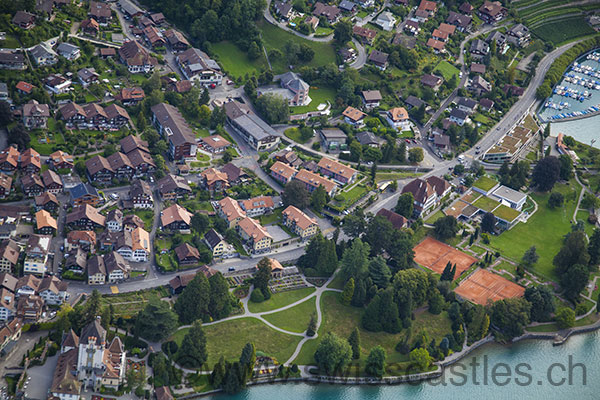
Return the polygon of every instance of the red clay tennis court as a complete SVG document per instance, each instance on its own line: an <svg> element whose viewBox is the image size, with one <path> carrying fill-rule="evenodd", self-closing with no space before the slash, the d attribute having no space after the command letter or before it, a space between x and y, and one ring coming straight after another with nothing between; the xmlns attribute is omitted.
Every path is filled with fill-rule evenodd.
<svg viewBox="0 0 600 400"><path fill-rule="evenodd" d="M517 284L508 280L501 276L484 269L479 269L466 279L455 289L455 293L465 299L481 305L485 305L490 301L494 302L498 300L523 296L525 289Z"/></svg>
<svg viewBox="0 0 600 400"><path fill-rule="evenodd" d="M441 274L449 261L453 264L456 264L456 272L454 278L455 279L477 261L477 259L441 242L430 237L426 237L423 241L413 248L415 255L414 260L419 264L439 274Z"/></svg>

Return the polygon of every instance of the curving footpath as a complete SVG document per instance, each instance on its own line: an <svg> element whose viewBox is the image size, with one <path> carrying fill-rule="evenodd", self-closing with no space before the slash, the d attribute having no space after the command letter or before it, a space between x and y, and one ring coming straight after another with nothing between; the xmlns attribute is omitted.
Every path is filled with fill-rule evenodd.
<svg viewBox="0 0 600 400"><path fill-rule="evenodd" d="M245 318L253 318L257 319L271 328L282 333L293 336L302 337L295 350L288 360L282 363L284 365L290 365L300 352L304 344L308 341L318 337L318 330L322 322L322 312L320 306L320 301L321 297L324 292L342 292L341 290L327 287L338 273L339 269L320 287L316 287L316 291L305 297L285 306L272 310L261 312L253 312L249 311L248 304L253 287L251 286L248 294L245 298L241 300L244 311L243 313L225 318L212 322L203 324L203 326L209 326L214 325L228 321ZM301 333L288 331L277 326L264 319L263 316L272 314L292 308L311 299L316 296L317 332L314 336L308 336L305 332ZM194 373L198 371L187 369L177 365L178 368L187 373ZM184 325L179 327L176 331L189 328L193 325ZM314 284L308 287L315 287Z"/></svg>

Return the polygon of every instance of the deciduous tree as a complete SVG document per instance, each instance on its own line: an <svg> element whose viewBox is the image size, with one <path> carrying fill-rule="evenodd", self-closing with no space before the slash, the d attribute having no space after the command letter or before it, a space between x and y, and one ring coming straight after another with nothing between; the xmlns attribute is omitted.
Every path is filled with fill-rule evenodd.
<svg viewBox="0 0 600 400"><path fill-rule="evenodd" d="M328 332L319 344L315 353L314 358L321 374L332 375L339 371L343 370L351 359L352 354L352 350L347 340L343 340L333 333Z"/></svg>
<svg viewBox="0 0 600 400"><path fill-rule="evenodd" d="M411 218L413 213L414 207L414 198L412 192L407 192L400 195L397 203L395 208L395 212L407 218Z"/></svg>
<svg viewBox="0 0 600 400"><path fill-rule="evenodd" d="M548 156L537 162L532 174L532 186L543 192L551 190L556 182L560 177L560 162L555 156Z"/></svg>
<svg viewBox="0 0 600 400"><path fill-rule="evenodd" d="M379 378L383 377L385 370L386 351L379 345L373 348L372 348L366 361L365 371L368 375Z"/></svg>

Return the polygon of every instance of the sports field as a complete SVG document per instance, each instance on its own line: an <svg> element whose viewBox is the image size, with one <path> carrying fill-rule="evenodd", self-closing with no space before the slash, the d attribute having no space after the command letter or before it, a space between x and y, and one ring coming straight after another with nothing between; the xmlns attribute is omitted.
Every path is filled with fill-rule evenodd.
<svg viewBox="0 0 600 400"><path fill-rule="evenodd" d="M422 242L415 246L413 250L415 254L414 260L419 264L439 274L442 273L448 262L456 265L455 279L457 278L474 263L478 260L477 259L441 242L430 237L426 237Z"/></svg>
<svg viewBox="0 0 600 400"><path fill-rule="evenodd" d="M525 289L519 285L508 280L501 276L484 269L479 269L463 281L460 284L455 290L455 293L463 298L475 303L485 306L490 300L492 302L503 299L523 296Z"/></svg>

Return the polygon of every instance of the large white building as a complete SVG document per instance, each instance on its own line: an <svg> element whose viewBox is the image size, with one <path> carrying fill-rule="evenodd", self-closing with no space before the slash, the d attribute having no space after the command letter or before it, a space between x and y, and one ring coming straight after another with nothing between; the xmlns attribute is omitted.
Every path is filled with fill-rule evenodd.
<svg viewBox="0 0 600 400"><path fill-rule="evenodd" d="M82 389L97 391L102 387L116 389L124 382L126 369L126 353L121 340L117 335L109 345L106 340L106 331L101 325L99 318L84 327L79 338L72 330L64 336L61 348L61 353L54 374L50 391L52 395L62 400L78 400Z"/></svg>

